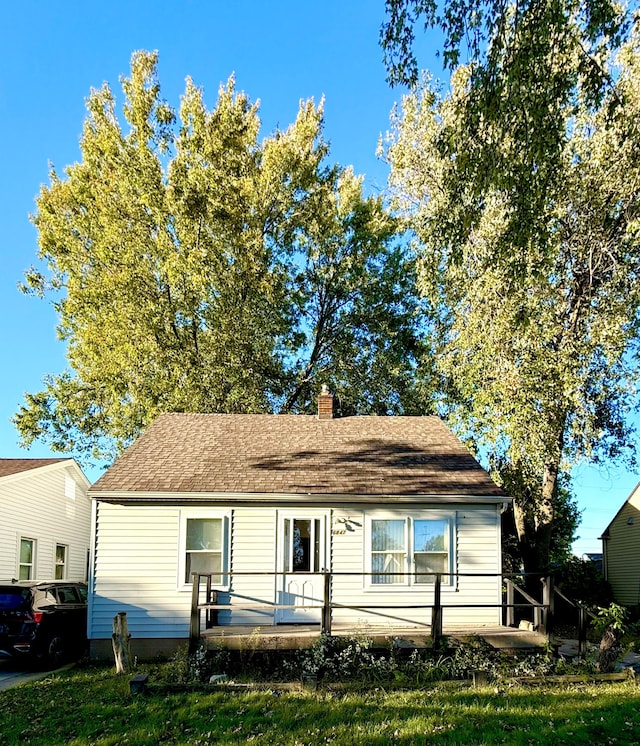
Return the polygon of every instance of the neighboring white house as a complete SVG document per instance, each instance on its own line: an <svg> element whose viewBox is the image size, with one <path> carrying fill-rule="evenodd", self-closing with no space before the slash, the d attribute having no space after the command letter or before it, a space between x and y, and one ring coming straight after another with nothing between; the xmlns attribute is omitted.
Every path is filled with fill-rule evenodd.
<svg viewBox="0 0 640 746"><path fill-rule="evenodd" d="M192 571L214 573L214 585L219 589L219 624L266 626L282 623L319 622L322 599L324 571L332 573L331 590L334 623L388 627L429 621L430 611L409 607L433 602L434 572L451 573L442 583L443 604L476 606L444 610L444 627L500 625L501 581L501 513L511 502L438 417L332 417L332 395L320 395L318 416L284 415L167 414L160 417L89 490L96 503L95 541L90 585L89 632L93 655L104 655L109 651L114 614L125 610L136 655L165 652L188 637ZM291 608L264 609L265 604ZM369 609L337 608L339 604Z"/></svg>
<svg viewBox="0 0 640 746"><path fill-rule="evenodd" d="M614 599L617 603L630 607L637 612L640 608L640 483L634 489L614 517L601 536L603 543L603 575L611 586Z"/></svg>
<svg viewBox="0 0 640 746"><path fill-rule="evenodd" d="M86 580L91 531L91 503L87 494L89 482L74 459L0 459L0 582L14 579L47 581L55 579Z"/></svg>

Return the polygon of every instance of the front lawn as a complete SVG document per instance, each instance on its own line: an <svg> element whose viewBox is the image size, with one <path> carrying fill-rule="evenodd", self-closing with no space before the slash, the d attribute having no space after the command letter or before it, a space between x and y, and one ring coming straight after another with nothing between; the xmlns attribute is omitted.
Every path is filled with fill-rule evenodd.
<svg viewBox="0 0 640 746"><path fill-rule="evenodd" d="M152 687L146 695L130 695L128 677L115 677L112 667L86 666L52 675L42 680L0 692L0 744L80 744L146 746L150 744L251 744L267 746L321 744L496 744L624 744L640 743L640 688L634 681L615 683L529 686L498 684L479 689L460 682L441 682L410 690L386 690L380 687L362 691L336 692L328 689L289 691L282 690L246 691L215 690L184 692Z"/></svg>

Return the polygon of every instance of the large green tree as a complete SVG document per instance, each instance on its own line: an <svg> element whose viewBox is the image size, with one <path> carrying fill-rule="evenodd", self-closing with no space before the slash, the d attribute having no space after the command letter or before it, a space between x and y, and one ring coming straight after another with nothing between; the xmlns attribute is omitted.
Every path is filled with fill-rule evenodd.
<svg viewBox="0 0 640 746"><path fill-rule="evenodd" d="M35 223L44 270L31 268L24 288L53 298L59 317L59 335L68 344L68 370L47 378L44 390L29 395L14 420L26 444L39 437L58 450L110 454L119 451L160 411L244 412L309 411L321 381L333 387L346 411L422 411L426 401L414 372L424 345L416 317L413 260L395 241L396 225L378 198L364 197L361 181L350 170L327 164L328 148L322 136L323 109L310 101L302 103L294 124L261 140L258 107L235 89L233 78L221 88L213 111L206 108L201 90L188 79L178 114L160 97L156 54L134 53L129 77L121 80L125 98L122 118L109 85L91 93L80 146L82 158L59 175L54 169L38 197Z"/></svg>
<svg viewBox="0 0 640 746"><path fill-rule="evenodd" d="M445 68L453 72L462 60L466 65L464 97L459 100L458 113L473 141L472 151L457 153L460 161L459 178L480 197L485 191L497 188L511 189L523 196L511 204L511 220L533 240L537 232L544 229L546 194L555 188L558 174L555 164L561 158L565 145L567 112L578 101L587 106L599 106L606 96L610 115L620 103L608 61L628 35L630 21L624 5L614 0L421 0L385 0L386 14L380 37L391 82L415 85L420 81L415 42L421 28L433 30L432 42L440 45ZM512 149L502 147L504 142L512 142Z"/></svg>
<svg viewBox="0 0 640 746"><path fill-rule="evenodd" d="M441 348L437 357L451 415L486 447L516 500L516 523L526 570L546 569L558 506L558 479L563 469L582 458L596 460L630 453L633 443L624 417L635 402L640 296L640 54L635 32L616 60L600 60L611 86L596 104L587 92L574 87L573 95L555 104L559 148L534 154L528 134L528 87L522 89L521 114L514 111L511 130L507 119L468 118L475 84L470 67L455 70L449 94L443 96L427 81L404 101L387 144L396 203L420 241L422 289L437 311ZM570 44L548 63L551 72L580 50ZM539 86L553 85L552 75Z"/></svg>
<svg viewBox="0 0 640 746"><path fill-rule="evenodd" d="M524 75L525 86L531 75L540 75L544 70L528 70L530 61L543 62L545 56L560 41L580 44L580 55L571 71L569 86L581 78L593 94L609 80L608 72L602 62L611 47L619 45L630 27L625 5L613 0L454 0L385 0L386 17L379 33L390 84L418 84L420 67L416 54L416 26L420 33L436 28L441 34L442 49L438 50L445 68L453 70L463 61L473 63L473 83L488 93L495 92L491 83L501 86L505 83L519 87L518 75ZM555 70L554 79L570 70L561 67Z"/></svg>

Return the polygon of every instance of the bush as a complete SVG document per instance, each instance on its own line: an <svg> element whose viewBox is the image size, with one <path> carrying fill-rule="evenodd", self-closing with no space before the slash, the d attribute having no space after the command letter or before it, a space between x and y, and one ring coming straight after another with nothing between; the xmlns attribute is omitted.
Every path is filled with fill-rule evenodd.
<svg viewBox="0 0 640 746"><path fill-rule="evenodd" d="M592 561L571 557L555 570L555 579L556 585L570 600L591 608L607 606L613 599L610 585L603 577L598 568ZM555 611L557 624L575 624L577 620L576 610L561 599L557 597Z"/></svg>
<svg viewBox="0 0 640 746"><path fill-rule="evenodd" d="M169 683L180 684L186 684L207 683L212 674L224 673L230 662L230 656L229 651L222 649L208 650L202 643L194 653L190 654L186 645L180 647L165 667L165 678Z"/></svg>
<svg viewBox="0 0 640 746"><path fill-rule="evenodd" d="M359 679L365 681L379 681L392 679L397 665L392 654L372 649L372 639L365 637L352 637L346 638L321 635L317 642L307 650L300 651L300 656L296 662L301 672L316 674L326 680Z"/></svg>
<svg viewBox="0 0 640 746"><path fill-rule="evenodd" d="M488 681L571 672L576 673L593 669L595 664L581 662L579 672L575 665L556 660L546 653L523 652L509 655L493 648L479 637L471 637L448 647L447 652L437 652L430 649L408 649L398 647L392 643L387 648L374 648L372 640L366 636L348 637L334 637L322 634L309 649L290 651L258 651L250 644L245 650L235 651L221 649L207 650L203 645L190 656L185 645L158 673L166 682L174 684L190 684L207 683L212 674L225 674L255 681L300 681L304 674L315 674L318 680L327 683L339 682L355 685L395 685L411 687L451 680L467 679L477 672L484 672Z"/></svg>

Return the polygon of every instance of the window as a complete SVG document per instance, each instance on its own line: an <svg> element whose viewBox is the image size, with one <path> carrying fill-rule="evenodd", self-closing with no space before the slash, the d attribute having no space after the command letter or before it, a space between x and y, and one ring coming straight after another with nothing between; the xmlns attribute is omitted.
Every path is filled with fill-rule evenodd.
<svg viewBox="0 0 640 746"><path fill-rule="evenodd" d="M405 561L407 557L406 527L404 519L373 519L371 523L371 573L381 573L372 576L372 584L388 584L403 583L405 579L406 566Z"/></svg>
<svg viewBox="0 0 640 746"><path fill-rule="evenodd" d="M453 578L445 574L455 571L453 563L453 532L455 525L454 516L428 512L402 517L384 517L373 516L368 519L367 544L367 552L370 576L369 585L392 585L399 586L433 584L435 580L435 573L443 574L442 581L443 585L453 585Z"/></svg>
<svg viewBox="0 0 640 746"><path fill-rule="evenodd" d="M321 523L320 519L284 518L284 564L284 572L319 572L321 565Z"/></svg>
<svg viewBox="0 0 640 746"><path fill-rule="evenodd" d="M21 538L20 542L19 565L19 569L18 578L21 580L29 580L34 579L35 557L35 540L27 538Z"/></svg>
<svg viewBox="0 0 640 746"><path fill-rule="evenodd" d="M227 570L228 541L227 537L228 516L217 513L192 513L188 511L184 511L181 516L179 585L183 586L192 585L192 573L212 574L212 584L218 586L225 584L227 580L223 573Z"/></svg>
<svg viewBox="0 0 640 746"><path fill-rule="evenodd" d="M66 579L67 573L67 545L56 544L55 563L55 580L61 580Z"/></svg>

